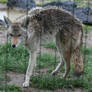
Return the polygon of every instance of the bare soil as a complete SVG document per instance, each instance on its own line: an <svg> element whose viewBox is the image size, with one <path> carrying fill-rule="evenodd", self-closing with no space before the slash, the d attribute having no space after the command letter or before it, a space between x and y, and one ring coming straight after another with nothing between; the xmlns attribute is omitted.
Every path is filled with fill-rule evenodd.
<svg viewBox="0 0 92 92"><path fill-rule="evenodd" d="M30 88L24 88L23 89L22 84L24 81L24 74L20 74L13 72L8 72L8 76L10 77L11 81L7 83L10 85L13 85L14 84L22 88L23 91L21 92L44 92L45 89L40 89L34 88L28 87ZM47 91L50 92L86 92L86 90L81 88L68 89L62 88L64 89L51 90Z"/></svg>

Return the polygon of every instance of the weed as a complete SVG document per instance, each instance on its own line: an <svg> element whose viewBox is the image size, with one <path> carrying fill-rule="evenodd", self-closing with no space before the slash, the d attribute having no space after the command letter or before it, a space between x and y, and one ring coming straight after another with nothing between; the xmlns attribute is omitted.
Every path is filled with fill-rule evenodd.
<svg viewBox="0 0 92 92"><path fill-rule="evenodd" d="M59 61L57 57L57 61L55 63L55 56L51 54L47 53L42 54L44 55L39 55L37 58L37 67L42 68L50 66L52 66L57 62Z"/></svg>
<svg viewBox="0 0 92 92"><path fill-rule="evenodd" d="M18 72L19 72L23 73L26 69L28 61L29 55L28 51L24 48L21 46L17 48L14 49L13 47L12 49L10 44L7 44L5 45L0 46L0 58L1 64L0 62L0 66L4 71L7 67L7 70Z"/></svg>
<svg viewBox="0 0 92 92"><path fill-rule="evenodd" d="M50 43L45 43L41 45L45 47L45 48L56 49L56 44L53 42L48 42Z"/></svg>
<svg viewBox="0 0 92 92"><path fill-rule="evenodd" d="M92 55L91 57L92 52L92 48L82 48L82 50L85 54L86 52L87 57L85 65L84 75L79 78L74 78L76 77L72 76L72 72L70 72L69 77L69 79L67 80L61 79L61 76L59 75L54 76L48 75L46 75L42 74L44 75L39 74L38 76L32 76L31 79L31 85L32 87L41 88L49 89L64 88L81 87L86 89L90 91L88 92L91 92L92 88L91 90L92 80L92 65L91 60L92 62ZM14 71L22 73L24 73L25 68L26 69L28 61L29 55L28 51L23 47L21 46L15 49L11 48L11 45L9 44L4 45L0 46L0 68L1 72L0 73L2 74L3 72L1 71L5 71L5 68L7 67L8 70ZM37 67L43 68L42 69L46 68L49 70L46 72L51 72L56 66L59 61L59 59L57 56L57 60L55 64L55 56L49 53L44 53L44 54L40 56L41 55L38 55L37 60ZM3 89L2 85L4 84L0 83L1 84L0 86L0 90ZM0 79L4 78L3 77L3 76L4 75L0 75ZM5 61L7 61L7 65L6 67L5 65ZM16 91L11 91L14 92L18 92ZM64 72L64 68L63 66L63 70ZM26 67L25 66L24 64L26 64ZM52 66L55 65L55 67ZM62 73L62 68L61 71ZM17 87L12 87L15 88ZM9 53L6 53L7 52ZM73 68L72 69L73 71Z"/></svg>
<svg viewBox="0 0 92 92"><path fill-rule="evenodd" d="M72 79L68 80L63 79L62 80L60 76L56 76L46 75L38 75L40 76L35 76L31 77L31 86L38 88L52 89L62 88L66 88L79 87L84 87L88 85L84 84L84 80L81 78Z"/></svg>
<svg viewBox="0 0 92 92"><path fill-rule="evenodd" d="M92 31L92 26L83 25L83 29L86 31Z"/></svg>
<svg viewBox="0 0 92 92"><path fill-rule="evenodd" d="M19 87L15 85L8 85L7 92L22 92L22 89Z"/></svg>
<svg viewBox="0 0 92 92"><path fill-rule="evenodd" d="M82 47L82 50L83 54L88 55L92 55L92 48L88 48Z"/></svg>
<svg viewBox="0 0 92 92"><path fill-rule="evenodd" d="M7 0L0 0L1 3L7 3L9 1Z"/></svg>

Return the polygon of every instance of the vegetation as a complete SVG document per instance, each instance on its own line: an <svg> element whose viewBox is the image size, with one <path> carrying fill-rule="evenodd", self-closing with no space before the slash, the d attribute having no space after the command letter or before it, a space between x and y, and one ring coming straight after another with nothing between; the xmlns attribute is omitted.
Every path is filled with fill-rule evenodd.
<svg viewBox="0 0 92 92"><path fill-rule="evenodd" d="M6 92L5 90L7 90L7 92L17 92L22 92L22 88L19 87L15 85L10 85L6 86L5 84L0 84L0 92Z"/></svg>
<svg viewBox="0 0 92 92"><path fill-rule="evenodd" d="M78 6L76 7L84 7L88 6L88 0L73 0L78 3ZM35 0L35 1L38 5L42 5L48 3L56 1L56 2L61 1L68 1L66 0L45 0L39 1L39 2ZM89 6L92 6L92 2L90 0L89 3L90 1Z"/></svg>
<svg viewBox="0 0 92 92"><path fill-rule="evenodd" d="M19 48L15 49L11 48L11 45L9 44L4 45L0 46L0 61L2 61L0 64L1 67L4 71L7 67L8 70L16 72L21 72L21 73L25 72L26 68L28 61L27 63L29 56L29 55L28 51L21 46Z"/></svg>
<svg viewBox="0 0 92 92"><path fill-rule="evenodd" d="M88 32L91 31L92 31L92 26L83 25L83 29Z"/></svg>
<svg viewBox="0 0 92 92"><path fill-rule="evenodd" d="M53 64L57 63L59 60L58 60L55 62L55 56L53 54L45 53L43 55L40 55L37 57L37 67L39 67L39 68L45 68L45 67L48 67L48 66L53 67ZM58 58L57 59L58 59Z"/></svg>
<svg viewBox="0 0 92 92"><path fill-rule="evenodd" d="M9 1L8 0L0 0L1 3L5 3Z"/></svg>
<svg viewBox="0 0 92 92"><path fill-rule="evenodd" d="M10 85L7 87L7 91L10 92L22 92L22 89L19 87L15 85Z"/></svg>
<svg viewBox="0 0 92 92"><path fill-rule="evenodd" d="M45 43L41 45L45 47L45 48L56 49L56 44L53 42L47 42L49 43Z"/></svg>
<svg viewBox="0 0 92 92"><path fill-rule="evenodd" d="M58 56L55 63L55 56L53 54L47 53L46 53L42 55L38 55L37 60L37 70L39 69L43 69L45 68L48 75L42 74L38 73L40 74L31 77L31 85L32 87L41 88L49 89L64 88L70 88L81 87L86 89L90 91L88 92L92 92L92 87L91 89L92 81L92 62L91 64L92 58L91 56L92 52L92 48L88 48L86 49L84 48L82 49L83 51L86 55L87 56L86 61L84 75L79 78L75 78L73 75L73 71L70 72L69 76L69 80L67 80L61 79L62 75L64 71L64 68L59 75L53 76L51 76L49 72L50 72L54 69L55 69L56 66L59 61L59 60ZM28 61L29 56L28 52L25 48L21 46L15 49L11 48L11 45L9 44L5 44L7 45L1 45L0 48L0 72L1 70L0 75L1 73L0 78L1 81L4 75L2 75L5 70L6 67L7 69L7 70L17 72L24 73L26 69ZM15 85L12 85L8 87L9 92L22 92L18 90L22 90L20 88ZM4 86L3 83L3 81L0 86L0 90L4 88L1 86ZM6 64L6 63L7 63L7 67ZM13 91L10 90L15 90ZM7 59L6 57L7 55ZM6 61L8 62L4 62ZM25 65L26 63L26 67Z"/></svg>
<svg viewBox="0 0 92 92"><path fill-rule="evenodd" d="M91 64L92 59L92 55L91 57L92 52L92 48L87 48L89 49L83 49L83 52L87 55L86 58L87 56L85 63L85 68L84 73L81 77L77 78L76 78L72 75L73 73L73 71L70 72L69 79L70 80L67 80L61 79L61 73L59 77L59 75L54 76L48 75L44 75L44 74L42 75L38 74L40 75L36 76L31 77L31 83L33 84L31 84L33 87L40 88L52 89L61 88L72 88L79 87L84 88L88 90L88 92L92 92L92 87L91 89L92 81L92 76L91 78L92 74L92 70L91 72L92 68L92 62ZM73 68L71 69L73 70Z"/></svg>

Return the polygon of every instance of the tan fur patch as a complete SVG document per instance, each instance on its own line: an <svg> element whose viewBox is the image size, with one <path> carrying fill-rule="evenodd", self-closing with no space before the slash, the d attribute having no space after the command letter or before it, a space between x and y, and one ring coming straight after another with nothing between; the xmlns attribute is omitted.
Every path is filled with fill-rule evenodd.
<svg viewBox="0 0 92 92"><path fill-rule="evenodd" d="M72 60L74 63L74 68L75 74L81 74L82 73L84 68L84 64L83 60L80 49L78 48L74 51L73 55Z"/></svg>
<svg viewBox="0 0 92 92"><path fill-rule="evenodd" d="M14 36L16 37L12 37L12 41L11 39L13 45L14 43L15 45L18 44L18 37Z"/></svg>

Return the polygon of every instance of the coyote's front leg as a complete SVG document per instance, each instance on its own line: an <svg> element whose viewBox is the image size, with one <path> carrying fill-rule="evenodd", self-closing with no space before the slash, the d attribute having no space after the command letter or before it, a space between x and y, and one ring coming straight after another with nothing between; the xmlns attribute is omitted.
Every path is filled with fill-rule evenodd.
<svg viewBox="0 0 92 92"><path fill-rule="evenodd" d="M32 75L33 71L36 61L36 52L32 52L31 51L30 56L29 62L26 74L25 81L23 84L23 87L28 87L30 82L30 78Z"/></svg>

